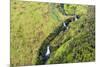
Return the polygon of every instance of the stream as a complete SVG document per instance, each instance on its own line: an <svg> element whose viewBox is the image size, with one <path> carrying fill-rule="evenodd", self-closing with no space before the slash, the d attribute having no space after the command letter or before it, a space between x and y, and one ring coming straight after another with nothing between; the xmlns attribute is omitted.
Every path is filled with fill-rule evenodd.
<svg viewBox="0 0 100 67"><path fill-rule="evenodd" d="M46 64L47 60L49 59L50 55L49 56L45 56L45 55L47 51L47 46L50 46L50 44L62 31L63 33L67 31L66 30L68 31L68 27L70 23L71 22L75 21L75 17L73 16L74 17L64 20L57 28L56 27L54 31L50 33L48 37L45 39L41 45L41 46L38 53L38 58L37 56L38 59L36 63L36 65L39 65ZM63 9L64 10L63 4L61 4L61 6ZM52 50L51 46L49 49L52 54L51 48ZM63 15L69 16L68 15L64 13ZM77 17L79 16L77 15L76 15ZM58 49L60 47L59 45ZM78 17L78 19L79 19L79 18Z"/></svg>

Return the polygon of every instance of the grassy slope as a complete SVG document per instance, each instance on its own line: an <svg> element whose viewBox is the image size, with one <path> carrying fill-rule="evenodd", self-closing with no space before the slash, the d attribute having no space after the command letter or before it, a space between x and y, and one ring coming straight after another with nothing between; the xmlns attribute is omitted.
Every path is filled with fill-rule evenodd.
<svg viewBox="0 0 100 67"><path fill-rule="evenodd" d="M65 18L55 7L51 7L50 8L51 4L43 3L23 2L19 2L14 0L12 0L11 5L11 64L20 65L26 65L35 64L37 59L37 54L39 47L40 49L41 44L45 39ZM91 18L89 19L85 19L88 17L84 17L84 16L80 18L81 19L75 22L71 23L70 23L69 27L70 27L68 32L65 32L62 36L62 33L61 33L51 42L51 46L54 47L60 43L61 47L55 49L57 49L51 55L47 62L48 64L55 63L71 62L88 61L94 61L95 58L94 57L95 50L94 49L94 38L95 40L93 33L95 28L94 24L94 19L91 20ZM74 55L73 57L73 53L76 53L75 57ZM85 60L80 60L83 58ZM92 14L91 12L90 16ZM79 31L81 32L78 32ZM81 53L83 54L80 54Z"/></svg>
<svg viewBox="0 0 100 67"><path fill-rule="evenodd" d="M26 65L35 64L38 50L41 45L42 41L46 38L53 29L60 24L60 22L61 21L63 17L60 13L60 12L55 9L50 13L50 10L48 10L53 8L50 8L48 3L38 3L28 2L24 2L12 0L11 3L11 29L10 27L11 31L11 59L10 57L11 61L11 64L20 65ZM61 20L59 21L58 22L58 19ZM56 13L54 12L55 10L56 12ZM54 14L56 15L53 15Z"/></svg>
<svg viewBox="0 0 100 67"><path fill-rule="evenodd" d="M63 42L60 48L59 48L52 54L50 60L49 58L48 63L51 63L49 64L54 63L65 63L69 62L67 63L72 62L81 62L85 61L83 62L90 61L94 61L95 59L95 49L94 48L95 44L94 40L95 40L94 36L93 31L87 31L86 33L86 29L89 28L84 26L84 27L83 31L81 28L81 32L78 33L77 26L76 28L73 28L73 24L76 25L73 23L76 23L76 24L80 22L81 21L77 21L77 22L72 23L70 26L71 27L68 33L64 34L65 38L65 42L62 38L61 42L62 40ZM94 21L90 21L90 23L94 23ZM75 33L77 34L73 34L73 32ZM69 39L66 38L69 37ZM74 29L74 31L72 30Z"/></svg>
<svg viewBox="0 0 100 67"><path fill-rule="evenodd" d="M71 28L66 32L64 33L63 37L60 35L57 36L57 38L55 38L55 40L50 44L57 45L59 44L60 41L61 48L60 46L56 51L53 52L47 62L47 64L51 64L54 63L52 64L59 63L68 63L73 62L71 63L76 62L81 62L94 61L95 59L95 25L94 10L94 6L88 6L87 11L87 13L85 15L81 16L81 18L77 21L70 23L69 27ZM59 36L60 38L58 41Z"/></svg>

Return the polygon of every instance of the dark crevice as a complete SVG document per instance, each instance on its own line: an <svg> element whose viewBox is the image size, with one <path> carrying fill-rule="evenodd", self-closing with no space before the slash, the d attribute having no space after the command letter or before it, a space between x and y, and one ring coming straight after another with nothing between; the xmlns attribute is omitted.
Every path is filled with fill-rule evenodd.
<svg viewBox="0 0 100 67"><path fill-rule="evenodd" d="M62 22L58 27L55 28L55 30L53 32L49 34L49 36L45 39L41 45L40 49L39 48L38 57L37 58L38 59L36 63L36 65L42 65L42 64L45 64L48 59L50 56L45 56L45 53L46 53L47 47L48 45L50 45L51 42L59 35L60 32L63 32L64 34L65 30L67 30L67 28L70 22L72 22L75 21L75 16L73 14L71 18L69 18ZM63 4L61 4L62 9L64 9L64 5ZM76 15L78 20L80 17L79 15ZM50 48L50 51L52 52L51 49L54 48L56 49L55 47ZM57 46L58 49L61 45ZM64 23L65 23L66 27L64 26ZM59 42L60 45L62 42ZM68 16L68 15L67 15ZM50 46L51 47L51 46Z"/></svg>

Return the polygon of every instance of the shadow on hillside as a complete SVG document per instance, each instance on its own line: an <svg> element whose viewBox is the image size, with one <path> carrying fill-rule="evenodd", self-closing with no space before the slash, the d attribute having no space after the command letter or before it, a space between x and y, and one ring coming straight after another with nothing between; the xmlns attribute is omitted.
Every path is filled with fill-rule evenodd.
<svg viewBox="0 0 100 67"><path fill-rule="evenodd" d="M46 48L49 44L50 46L51 41L53 41L56 37L57 36L61 33L59 32L63 32L61 34L62 36L65 31L66 29L67 31L67 28L70 22L72 22L74 20L75 22L75 18L74 17L70 17L72 18L67 19L60 24L56 29L55 27L55 30L51 33L49 35L43 42L41 45L40 49L39 50L37 59L38 59L36 63L36 65L38 65L45 64L47 60L49 57L47 58L45 57L46 49L48 48ZM63 23L67 24L66 25L66 27L64 27ZM59 47L61 46L56 46ZM51 47L51 49L52 49L52 48Z"/></svg>

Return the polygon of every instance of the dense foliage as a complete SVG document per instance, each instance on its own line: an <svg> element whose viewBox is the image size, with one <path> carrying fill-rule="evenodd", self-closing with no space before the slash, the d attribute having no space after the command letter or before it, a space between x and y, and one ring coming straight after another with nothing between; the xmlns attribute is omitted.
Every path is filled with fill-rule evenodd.
<svg viewBox="0 0 100 67"><path fill-rule="evenodd" d="M78 5L60 4L49 3L27 2L19 1L15 0L11 0L11 21L10 25L11 33L11 41L10 39L11 47L10 51L11 53L11 58L10 56L11 61L11 65L23 65L40 64L46 64L67 63L82 62L95 61L95 7L91 5ZM71 15L75 15L75 14L80 16L80 18L76 21L70 22L68 25L68 30L64 32L61 30L65 29L62 27L63 25L62 23L67 20L71 18L70 14ZM51 53L49 58L45 61L41 61L40 58L40 54L44 54L46 47L49 44L51 48Z"/></svg>

